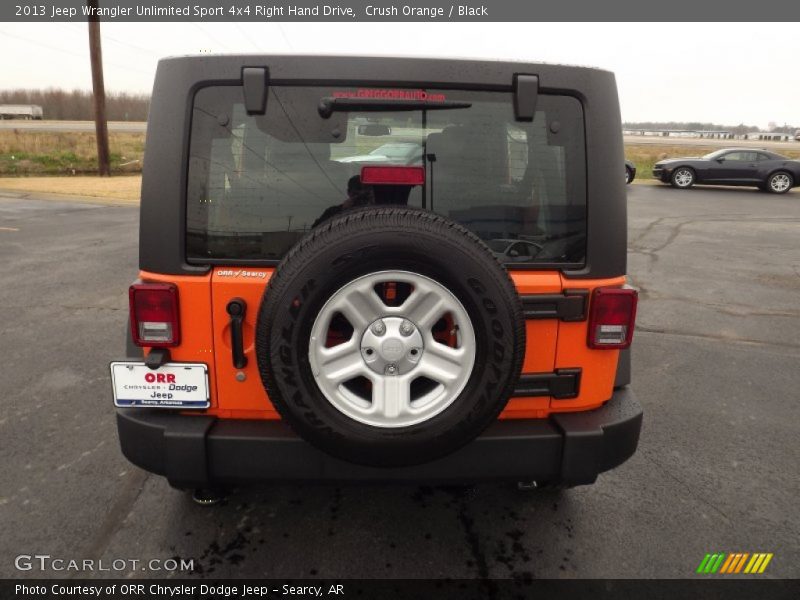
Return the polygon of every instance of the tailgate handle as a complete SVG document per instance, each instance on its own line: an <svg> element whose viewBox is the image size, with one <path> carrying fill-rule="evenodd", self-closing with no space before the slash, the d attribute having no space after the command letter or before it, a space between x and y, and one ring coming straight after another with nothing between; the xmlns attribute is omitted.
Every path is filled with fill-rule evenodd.
<svg viewBox="0 0 800 600"><path fill-rule="evenodd" d="M227 303L226 310L230 317L231 342L233 362L233 366L238 369L244 368L247 364L247 357L245 356L243 344L243 323L246 310L246 302L240 298L233 298Z"/></svg>
<svg viewBox="0 0 800 600"><path fill-rule="evenodd" d="M576 289L572 290L566 290L561 294L534 294L521 296L524 318L529 319L558 319L569 322L585 321L588 303L589 290Z"/></svg>

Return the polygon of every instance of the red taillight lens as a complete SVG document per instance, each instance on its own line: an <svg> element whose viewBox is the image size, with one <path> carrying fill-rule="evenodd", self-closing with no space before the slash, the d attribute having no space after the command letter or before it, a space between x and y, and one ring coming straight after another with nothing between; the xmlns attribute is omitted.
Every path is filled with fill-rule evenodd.
<svg viewBox="0 0 800 600"><path fill-rule="evenodd" d="M174 284L160 283L132 284L129 290L131 328L134 343L139 346L164 347L170 347L177 346L180 342L180 333L178 303L178 290Z"/></svg>
<svg viewBox="0 0 800 600"><path fill-rule="evenodd" d="M588 347L595 349L624 349L629 347L632 341L638 297L637 291L629 288L596 288L592 294L589 320L588 341Z"/></svg>
<svg viewBox="0 0 800 600"><path fill-rule="evenodd" d="M422 185L425 180L425 170L423 166L363 166L361 170L361 181L363 184L394 185Z"/></svg>

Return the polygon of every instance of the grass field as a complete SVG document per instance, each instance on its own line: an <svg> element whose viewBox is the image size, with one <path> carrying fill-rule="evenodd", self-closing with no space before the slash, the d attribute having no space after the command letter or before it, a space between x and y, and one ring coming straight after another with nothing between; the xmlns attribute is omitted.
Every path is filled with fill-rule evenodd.
<svg viewBox="0 0 800 600"><path fill-rule="evenodd" d="M0 176L78 175L97 172L97 151L95 134L91 132L30 132L18 130L2 130L0 134ZM144 133L128 133L117 132L109 134L111 168L113 174L136 173L141 171L145 137Z"/></svg>
<svg viewBox="0 0 800 600"><path fill-rule="evenodd" d="M0 130L0 188L39 192L63 193L97 197L106 195L111 198L128 199L139 197L139 177L113 178L79 177L96 174L97 166L95 134L91 132L40 132L16 130ZM628 143L625 147L626 157L637 165L637 180L650 180L653 164L659 160L683 156L700 156L717 149L718 146L643 143ZM145 141L145 133L114 132L109 134L112 169L114 175L136 175L141 172ZM781 150L784 155L800 160L800 146L796 149ZM365 147L355 153L367 153L372 147ZM21 178L30 178L27 182Z"/></svg>

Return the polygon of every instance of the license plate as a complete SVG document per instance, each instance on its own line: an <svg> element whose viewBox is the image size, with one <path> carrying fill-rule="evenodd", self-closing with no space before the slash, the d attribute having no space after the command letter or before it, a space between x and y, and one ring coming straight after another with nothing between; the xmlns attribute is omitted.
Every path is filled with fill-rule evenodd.
<svg viewBox="0 0 800 600"><path fill-rule="evenodd" d="M145 407L195 409L204 409L209 407L207 365L199 363L167 363L154 370L149 368L143 362L112 362L110 365L114 403L118 407Z"/></svg>

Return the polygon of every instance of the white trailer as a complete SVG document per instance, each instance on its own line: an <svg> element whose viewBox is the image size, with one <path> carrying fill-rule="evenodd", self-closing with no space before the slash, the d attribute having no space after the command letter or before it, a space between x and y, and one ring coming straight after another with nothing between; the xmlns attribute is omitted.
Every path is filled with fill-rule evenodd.
<svg viewBox="0 0 800 600"><path fill-rule="evenodd" d="M41 106L37 105L6 104L4 105L0 105L0 118L5 119L22 119L29 120L33 119L40 120L43 118L43 111Z"/></svg>

